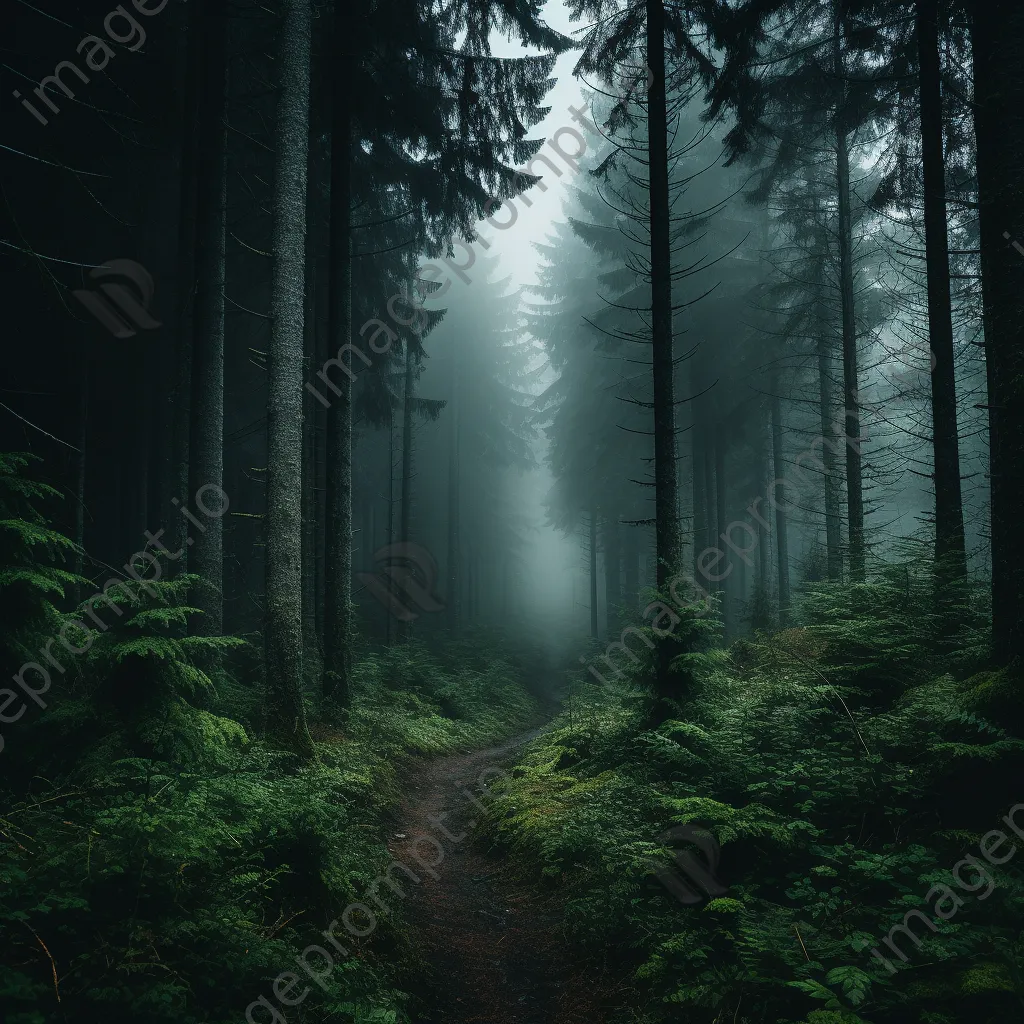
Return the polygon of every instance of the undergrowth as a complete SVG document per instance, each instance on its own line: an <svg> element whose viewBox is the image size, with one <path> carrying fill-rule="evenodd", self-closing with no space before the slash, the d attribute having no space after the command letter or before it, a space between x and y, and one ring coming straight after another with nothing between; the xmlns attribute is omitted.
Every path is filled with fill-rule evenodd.
<svg viewBox="0 0 1024 1024"><path fill-rule="evenodd" d="M610 687L591 686L581 674L565 711L528 749L490 812L490 828L521 868L565 893L565 931L594 970L618 974L629 994L618 999L611 1021L650 1024L667 1021L803 1024L946 1024L1013 1019L1024 1005L1022 920L1024 853L996 868L978 853L985 834L998 828L1008 836L999 857L1024 837L1019 681L1010 671L980 671L984 635L966 592L958 634L937 643L926 597L932 582L926 567L909 564L889 568L854 589L819 583L805 593L796 627L757 635L724 649L715 643L708 622L692 622L706 639L674 660L680 692L679 712L654 730L647 727L646 663L639 662ZM666 829L708 829L721 849L717 877L728 892L706 893L676 860ZM659 881L654 868L670 872L690 888L694 902L682 903ZM1019 802L1017 833L1001 820ZM709 854L688 853L707 868ZM894 971L871 953L878 948ZM950 874L958 865L962 886Z"/></svg>
<svg viewBox="0 0 1024 1024"><path fill-rule="evenodd" d="M20 715L7 703L0 768L0 1004L6 1024L43 1024L60 1021L232 1024L273 1019L255 1002L306 947L352 902L357 902L391 859L383 841L385 818L397 800L399 775L408 758L487 743L520 728L536 712L517 665L499 647L477 648L471 661L411 644L367 656L356 666L353 702L344 728L316 727L318 760L305 764L261 740L250 719L262 681L232 675L233 653L245 654L233 638L184 636L193 577L117 586L86 600L73 614L57 610L72 585L94 586L59 567L62 555L74 546L48 527L38 507L55 495L25 478L25 458L0 458L0 606L8 617L1 653L8 678L48 648L58 662L40 708L26 698ZM390 1024L405 1021L409 978L400 923L386 918L367 940L345 938L351 952L289 1019ZM220 653L213 675L197 667L211 649ZM91 610L103 624L88 630L68 623L95 623ZM240 688L250 693L232 710Z"/></svg>

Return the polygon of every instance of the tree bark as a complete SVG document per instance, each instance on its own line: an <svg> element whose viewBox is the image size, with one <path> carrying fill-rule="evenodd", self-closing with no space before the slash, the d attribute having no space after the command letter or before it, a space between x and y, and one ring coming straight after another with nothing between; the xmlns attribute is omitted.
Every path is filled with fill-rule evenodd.
<svg viewBox="0 0 1024 1024"><path fill-rule="evenodd" d="M635 616L639 609L640 576L639 569L639 553L637 527L627 527L624 532L623 549L624 573L623 572L624 598L628 618Z"/></svg>
<svg viewBox="0 0 1024 1024"><path fill-rule="evenodd" d="M351 352L345 365L346 351L352 332L351 201L352 183L352 124L348 69L352 60L350 30L351 12L336 4L334 18L334 82L332 92L329 267L329 345L343 366L336 375L333 400L327 410L324 661L323 694L339 707L347 707L350 695L352 620L352 389Z"/></svg>
<svg viewBox="0 0 1024 1024"><path fill-rule="evenodd" d="M590 509L589 530L589 548L588 552L590 576L590 610L591 636L594 641L599 639L598 610L598 535L597 522L598 518L596 505L592 504Z"/></svg>
<svg viewBox="0 0 1024 1024"><path fill-rule="evenodd" d="M407 338L406 342L403 399L403 414L400 510L400 540L407 545L411 542L411 532L413 459L415 383L415 357L410 343ZM402 624L399 631L401 636L407 637L411 631L411 622Z"/></svg>
<svg viewBox="0 0 1024 1024"><path fill-rule="evenodd" d="M714 528L717 521L717 492L714 473L714 445L710 438L711 433L710 428L705 435L703 450L703 466L701 467L704 479L706 538L705 550L713 547ZM716 593L718 588L717 582L709 579L710 571L706 569L701 569L700 574L703 581L696 581L710 594Z"/></svg>
<svg viewBox="0 0 1024 1024"><path fill-rule="evenodd" d="M321 182L327 165L322 142L325 128L329 95L325 86L329 81L323 43L318 45L315 31L312 35L307 173L304 330L304 376L307 382L326 360L322 312L325 284L322 257L326 250L326 228L330 219ZM324 407L309 390L303 389L303 538L302 542L303 576L303 668L306 679L316 687L322 676L322 593L323 553L321 535L323 525L321 469L323 458Z"/></svg>
<svg viewBox="0 0 1024 1024"><path fill-rule="evenodd" d="M82 577L85 569L84 559L85 553L86 482L90 383L88 349L83 346L79 354L78 404L76 430L76 442L78 450L73 459L75 482L74 494L75 502L73 525L73 539L76 546L71 570L78 576ZM77 607L83 599L82 584L74 583L69 592L73 607Z"/></svg>
<svg viewBox="0 0 1024 1024"><path fill-rule="evenodd" d="M622 610L621 577L621 549L619 539L619 525L617 515L609 512L604 525L604 549L606 608L606 623L609 636L614 635Z"/></svg>
<svg viewBox="0 0 1024 1024"><path fill-rule="evenodd" d="M841 580L843 567L841 517L841 482L838 476L833 434L834 408L832 373L833 362L830 339L823 326L819 326L816 348L819 391L819 418L823 444L822 454L826 540L827 571L829 580L836 581Z"/></svg>
<svg viewBox="0 0 1024 1024"><path fill-rule="evenodd" d="M461 569L460 548L460 454L459 375L458 371L459 355L453 344L451 378L451 409L448 478L448 503L447 570L448 582L448 628L452 639L458 636L460 625L460 575Z"/></svg>
<svg viewBox="0 0 1024 1024"><path fill-rule="evenodd" d="M772 560L771 529L770 521L766 518L767 512L759 499L758 506L762 512L756 517L757 549L757 570L754 584L750 620L753 630L766 630L771 627L773 619ZM761 440L756 453L757 493L760 497L766 496L772 479L770 451L771 443L770 402L758 409L758 427Z"/></svg>
<svg viewBox="0 0 1024 1024"><path fill-rule="evenodd" d="M317 400L313 404L314 460L313 500L315 599L317 650L317 663L323 679L326 644L326 625L327 511L328 415L330 407ZM329 356L331 336L330 307L332 291L330 272L330 192L329 183L326 193L315 197L315 207L319 214L306 228L313 231L315 240L313 250L316 263L314 302L315 319L313 338L314 345L311 372L324 366ZM323 84L317 89L319 102L313 106L325 126L330 129L333 82L332 41L329 37L322 45L326 53L322 61L324 67ZM330 172L330 142L325 143L322 135L318 138L317 159L318 173L314 183L321 188L325 178Z"/></svg>
<svg viewBox="0 0 1024 1024"><path fill-rule="evenodd" d="M668 119L666 98L665 15L663 0L646 0L646 55L650 83L647 100L650 256L652 309L652 362L654 425L655 523L657 561L656 582L659 593L667 593L673 572L678 569L679 551L677 459L675 420L670 221L670 204L668 153ZM656 700L655 719L669 712L664 700L680 696L670 678L671 647L662 641L658 646L655 679Z"/></svg>
<svg viewBox="0 0 1024 1024"><path fill-rule="evenodd" d="M280 77L276 116L270 338L268 358L267 499L265 546L266 595L265 642L268 724L277 739L306 758L315 754L306 723L303 688L303 406L303 380L306 195L309 116L311 11L308 0L283 0L283 19L279 31L277 62Z"/></svg>
<svg viewBox="0 0 1024 1024"><path fill-rule="evenodd" d="M182 81L181 132L179 167L180 174L176 265L173 355L174 363L172 388L170 474L167 499L187 503L189 491L192 367L194 343L194 307L196 280L197 204L199 169L198 135L200 128L199 96L203 85L205 42L203 35L205 16L200 4L192 4L187 11L185 61ZM186 538L190 529L184 516L172 516L168 521L166 547L181 554L173 562L172 572L186 572L190 559Z"/></svg>
<svg viewBox="0 0 1024 1024"><path fill-rule="evenodd" d="M758 552L758 580L767 598L771 591L770 546L770 526L766 526L762 515L757 520ZM768 454L765 447L759 447L758 456L760 478L758 495L766 495L771 479L771 475L768 468ZM762 438L768 433L768 424L764 422L764 412L759 418L761 428L764 432Z"/></svg>
<svg viewBox="0 0 1024 1024"><path fill-rule="evenodd" d="M188 493L180 497L183 505L191 506L202 488L206 505L216 508L218 499L210 496L223 486L223 461L226 223L226 144L227 44L225 0L211 0L204 8L202 31L205 46L199 142L197 201L196 294L190 411L191 425ZM195 627L199 633L218 636L223 630L223 518L204 514L188 539L194 541L188 569L204 579L193 600L204 613Z"/></svg>
<svg viewBox="0 0 1024 1024"><path fill-rule="evenodd" d="M694 424L691 443L691 484L693 511L693 565L694 581L698 580L700 554L708 547L708 506L704 466L705 454L705 441L703 427L701 422L700 399L695 399L694 415L696 420Z"/></svg>
<svg viewBox="0 0 1024 1024"><path fill-rule="evenodd" d="M1024 46L1024 6L1015 0L975 0L973 38L979 210L990 433L990 454L993 654L1001 664L1024 655L1024 560L1016 556L1020 509L1024 506L1024 399L1020 382L1024 379L1024 256L1019 250L1024 232L1024 205L1020 189L1021 168L1024 164L1024 80L1019 73L1019 56Z"/></svg>
<svg viewBox="0 0 1024 1024"><path fill-rule="evenodd" d="M413 461L412 457L414 404L415 398L415 359L411 345L406 343L404 383L401 493L400 536L402 541L408 543L411 539L412 485Z"/></svg>
<svg viewBox="0 0 1024 1024"><path fill-rule="evenodd" d="M725 464L725 445L720 432L714 450L716 501L716 518L714 526L714 534L709 540L709 546L718 548L721 543L721 536L726 533L728 525L726 519L727 512ZM724 628L728 636L731 619L728 608L727 577L717 582L717 588L721 598L721 609Z"/></svg>
<svg viewBox="0 0 1024 1024"><path fill-rule="evenodd" d="M776 549L778 565L779 618L781 626L787 623L790 601L790 579L785 487L784 480L785 472L781 402L778 392L779 383L777 378L772 379L772 434L773 460L775 483L770 485L775 488L776 520Z"/></svg>
<svg viewBox="0 0 1024 1024"><path fill-rule="evenodd" d="M395 543L395 457L396 443L395 412L389 387L388 399L389 403L388 418L388 458L387 507L388 511L387 522L387 546L390 550ZM391 647L396 638L398 622L388 609L385 614L385 645Z"/></svg>
<svg viewBox="0 0 1024 1024"><path fill-rule="evenodd" d="M917 12L927 277L931 363L935 504L935 554L940 600L948 585L967 575L959 452L947 210L938 0L917 0Z"/></svg>
<svg viewBox="0 0 1024 1024"><path fill-rule="evenodd" d="M835 116L836 156L840 282L842 321L845 416L848 533L850 573L853 580L863 580L865 569L865 550L859 383L853 254L849 135L846 121L845 98L841 98ZM837 0L835 10L835 40L834 55L835 73L839 82L844 82L846 75L844 52L846 26L842 10L844 0Z"/></svg>
<svg viewBox="0 0 1024 1024"><path fill-rule="evenodd" d="M647 0L647 55L651 82L648 94L649 216L651 255L652 318L652 363L654 418L656 535L658 561L657 582L659 589L666 589L678 559L678 527L673 345L671 291L670 208L668 161L668 125L666 97L665 40L665 16L663 0Z"/></svg>

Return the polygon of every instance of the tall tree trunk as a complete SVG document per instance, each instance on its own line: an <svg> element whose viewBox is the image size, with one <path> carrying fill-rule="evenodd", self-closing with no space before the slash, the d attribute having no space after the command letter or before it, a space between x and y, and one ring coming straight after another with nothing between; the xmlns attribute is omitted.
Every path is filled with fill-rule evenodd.
<svg viewBox="0 0 1024 1024"><path fill-rule="evenodd" d="M698 579L700 554L708 547L708 529L709 515L704 466L706 441L701 416L700 399L695 399L694 418L691 443L691 485L693 512L693 565L694 581L703 586Z"/></svg>
<svg viewBox="0 0 1024 1024"><path fill-rule="evenodd" d="M609 636L614 635L622 611L621 576L621 551L619 539L619 529L618 516L609 512L604 525L606 616L607 629Z"/></svg>
<svg viewBox="0 0 1024 1024"><path fill-rule="evenodd" d="M728 523L727 518L726 481L725 464L725 443L720 431L714 450L715 480L716 494L715 498L716 518L713 527L713 534L709 539L709 545L717 547L721 545L721 536L727 532ZM722 603L723 617L726 617L726 580L722 580L718 582L718 590L722 595Z"/></svg>
<svg viewBox="0 0 1024 1024"><path fill-rule="evenodd" d="M833 436L834 411L831 340L823 325L823 321L820 317L816 349L819 391L819 416L823 447L822 455L826 538L827 569L829 581L841 580L843 565L841 519L841 483L838 475Z"/></svg>
<svg viewBox="0 0 1024 1024"><path fill-rule="evenodd" d="M304 389L302 419L302 476L301 499L302 535L301 551L302 567L302 603L303 669L305 677L316 684L320 678L316 601L316 422L313 396ZM309 322L315 317L315 275L310 266L312 254L307 243L306 262L306 291L303 372L303 377L308 380L311 367L315 365L316 348L315 329Z"/></svg>
<svg viewBox="0 0 1024 1024"><path fill-rule="evenodd" d="M187 505L189 499L190 469L192 386L194 343L192 307L192 291L193 271L182 266L182 277L188 294L179 296L179 300L188 307L180 310L176 321L178 326L174 346L175 377L172 434L171 500ZM170 550L182 553L174 562L174 572L184 572L192 565L187 538L189 531L188 523L184 516L173 516L169 518L168 539L165 543ZM182 255L179 262L194 268L194 253L195 221L193 212L190 217L192 230L189 234L188 256Z"/></svg>
<svg viewBox="0 0 1024 1024"><path fill-rule="evenodd" d="M637 528L627 526L624 532L622 548L624 568L623 577L624 595L627 617L631 619L635 616L639 608L640 577L639 570L639 553Z"/></svg>
<svg viewBox="0 0 1024 1024"><path fill-rule="evenodd" d="M402 541L408 543L411 539L412 485L413 461L412 457L413 438L414 434L413 425L415 394L415 357L411 346L407 342L405 357L402 454L401 485L401 515L400 536Z"/></svg>
<svg viewBox="0 0 1024 1024"><path fill-rule="evenodd" d="M303 517L303 379L306 195L309 116L311 8L308 0L284 0L277 61L280 78L276 117L270 339L268 359L267 502L265 539L266 599L265 638L268 724L276 738L306 758L314 753L306 722L303 687Z"/></svg>
<svg viewBox="0 0 1024 1024"><path fill-rule="evenodd" d="M590 584L590 606L591 638L596 641L599 637L598 612L598 518L596 505L592 504L590 509L589 532L589 547L588 551Z"/></svg>
<svg viewBox="0 0 1024 1024"><path fill-rule="evenodd" d="M194 346L191 380L191 428L188 494L180 496L183 505L191 506L202 489L206 505L217 509L219 498L210 495L223 488L223 463L226 222L226 122L227 66L226 0L212 0L206 5L202 29L205 44L199 150L197 209L196 299L194 323ZM200 633L215 636L223 631L223 518L204 515L189 539L194 540L189 568L206 582L195 594L195 604L205 613L195 626Z"/></svg>
<svg viewBox="0 0 1024 1024"><path fill-rule="evenodd" d="M712 538L717 544L723 535L727 533L728 524L727 517L727 482L725 464L725 443L723 438L719 437L715 450L716 517L715 530L716 536Z"/></svg>
<svg viewBox="0 0 1024 1024"><path fill-rule="evenodd" d="M935 501L935 550L940 600L947 591L948 584L967 575L959 452L947 212L938 0L917 0L917 26L920 73L920 94L929 325L932 372L932 407Z"/></svg>
<svg viewBox="0 0 1024 1024"><path fill-rule="evenodd" d="M1024 495L1024 403L1021 384L1024 375L1024 256L1019 250L1024 232L1024 202L1020 188L1021 169L1024 165L1024 82L1019 69L1020 54L1024 48L1024 6L1016 0L975 0L973 31L976 135L988 400L990 412L990 465L993 638L994 655L1001 663L1024 655L1024 561L1015 554Z"/></svg>
<svg viewBox="0 0 1024 1024"><path fill-rule="evenodd" d="M736 587L737 595L735 599L738 603L738 609L741 610L746 607L749 599L750 576L746 559L739 558Z"/></svg>
<svg viewBox="0 0 1024 1024"><path fill-rule="evenodd" d="M389 407L388 416L388 468L387 505L388 509L387 526L387 545L390 550L395 543L395 457L396 443L395 412L393 400L389 385L388 394ZM385 642L388 647L392 646L397 634L397 620L388 610L385 617Z"/></svg>
<svg viewBox="0 0 1024 1024"><path fill-rule="evenodd" d="M725 443L720 430L714 451L716 496L716 518L714 526L714 533L709 542L711 546L720 548L722 535L728 533L727 513L725 459ZM721 611L724 631L727 638L731 635L732 619L729 606L728 584L729 575L717 582L717 588L721 598ZM723 571L727 561L722 563Z"/></svg>
<svg viewBox="0 0 1024 1024"><path fill-rule="evenodd" d="M322 256L326 250L326 227L330 221L322 184L327 165L322 141L327 122L329 72L323 42L317 44L318 34L313 32L312 39L307 169L304 334L304 376L307 382L326 360L322 312L325 287ZM323 551L320 537L323 527L321 466L323 454L323 406L310 391L303 389L303 551L303 608L303 666L306 679L316 687L322 676L322 596L321 592Z"/></svg>
<svg viewBox="0 0 1024 1024"><path fill-rule="evenodd" d="M323 672L325 654L326 604L327 490L327 454L328 448L327 425L327 410L318 402L314 414L314 498L313 502L314 538L315 607L317 646L317 662ZM316 337L316 355L313 361L314 367L322 366L328 357L327 340L326 315L318 325ZM321 292L328 292L327 279L323 276Z"/></svg>
<svg viewBox="0 0 1024 1024"><path fill-rule="evenodd" d="M330 190L321 195L325 178L330 172L330 143L325 144L322 132L317 141L317 166L315 206L319 214L306 227L312 229L315 240L313 252L316 263L314 298L314 345L311 371L322 367L329 357L332 325L330 319L332 289L330 273ZM329 407L316 400L313 407L314 451L313 493L315 601L317 648L317 663L323 680L326 644L327 513L328 439ZM317 120L330 127L332 115L334 67L331 59L333 40L329 37L320 45L326 52L321 61L324 70L314 110L319 112Z"/></svg>
<svg viewBox="0 0 1024 1024"><path fill-rule="evenodd" d="M761 588L763 599L770 603L771 588L770 525L766 526L763 517L757 517L758 554L758 568L757 585ZM760 477L758 494L765 495L772 479L769 469L769 459L766 447L758 447L758 469ZM762 433L762 437L770 436L770 428L763 410L758 420ZM758 628L766 628L767 622L758 622Z"/></svg>
<svg viewBox="0 0 1024 1024"><path fill-rule="evenodd" d="M337 373L336 394L327 411L324 665L323 694L339 707L347 707L350 695L352 620L351 580L352 576L352 376L343 369ZM353 148L349 66L352 60L350 31L351 11L335 4L334 23L334 79L332 92L329 265L329 346L344 364L352 332L351 204ZM351 367L352 357L349 349L347 366Z"/></svg>
<svg viewBox="0 0 1024 1024"><path fill-rule="evenodd" d="M717 523L717 492L714 471L714 444L711 440L711 429L705 435L703 450L703 464L702 469L704 481L706 532L706 548L714 547L713 543L715 527ZM710 572L706 570L701 570L701 578L696 582L710 594L717 592L718 588L718 582L708 579Z"/></svg>
<svg viewBox="0 0 1024 1024"><path fill-rule="evenodd" d="M143 534L148 527L148 515L149 495L153 461L151 457L153 406L144 400L144 389L138 386L136 393L138 399L132 420L133 430L130 441L131 453L129 462L132 468L122 465L121 469L125 477L124 488L131 497L125 505L127 531L125 535L134 537Z"/></svg>
<svg viewBox="0 0 1024 1024"><path fill-rule="evenodd" d="M671 267L669 168L668 163L668 120L666 98L665 34L666 21L663 0L646 0L646 56L650 83L647 98L649 213L652 314L652 365L654 420L655 525L657 558L656 579L659 593L667 593L672 574L679 568L678 490L675 421ZM670 712L665 700L680 696L670 677L671 647L663 641L658 646L656 664L654 720Z"/></svg>
<svg viewBox="0 0 1024 1024"><path fill-rule="evenodd" d="M140 498L141 531L166 522L172 497L176 497L174 465L174 364L176 325L173 319L164 318L164 322L149 334L149 343L144 346L137 363L141 378L132 389L145 396L138 418L132 421L132 432L138 442L138 454L131 464L148 469L138 483L147 490ZM151 155L156 166L145 177L147 181L146 197L138 216L143 227L138 236L140 262L149 269L155 280L172 283L171 296L176 292L175 279L179 268L177 254L167 240L176 237L181 221L178 206L181 196L180 138L185 134L185 123L177 117L179 108L165 140ZM160 389L159 397L148 394L144 382L169 379L170 387ZM164 563L162 572L169 575L175 562ZM167 311L174 317L177 299L173 299ZM180 78L175 84L180 87L184 84ZM180 59L174 69L180 70Z"/></svg>
<svg viewBox="0 0 1024 1024"><path fill-rule="evenodd" d="M76 433L76 445L78 450L73 459L75 483L74 497L75 503L73 525L74 533L73 537L76 547L71 570L80 578L84 573L86 495L85 497L90 383L88 349L84 346L80 349L79 360L78 402ZM76 583L70 589L70 597L75 608L83 600L82 584Z"/></svg>
<svg viewBox="0 0 1024 1024"><path fill-rule="evenodd" d="M785 486L783 482L785 476L783 442L783 432L781 408L781 399L778 393L779 382L776 376L772 382L772 437L774 478L779 482L775 485L776 518L779 604L779 618L781 626L787 623L790 601L790 579Z"/></svg>
<svg viewBox="0 0 1024 1024"><path fill-rule="evenodd" d="M461 570L460 549L460 454L459 375L458 370L459 354L453 347L451 377L451 409L448 478L448 517L447 557L448 595L448 629L453 638L458 635L460 624L460 574Z"/></svg>
<svg viewBox="0 0 1024 1024"><path fill-rule="evenodd" d="M171 447L171 475L168 498L187 503L189 496L189 482L192 371L194 340L194 306L196 282L197 202L200 158L198 142L201 120L199 99L204 82L206 41L204 34L206 16L200 4L192 4L187 11L187 34L181 110L182 126L179 161L180 173L180 190L178 216L176 288L174 318ZM190 558L186 538L190 529L184 516L172 516L168 521L166 545L172 552L182 552L173 563L173 572L186 572Z"/></svg>
<svg viewBox="0 0 1024 1024"><path fill-rule="evenodd" d="M407 545L411 542L411 534L413 458L415 385L415 357L411 344L406 341L403 399L403 417L400 510L400 540ZM411 631L411 622L400 625L399 633L403 636L408 636Z"/></svg>
<svg viewBox="0 0 1024 1024"><path fill-rule="evenodd" d="M652 331L652 373L653 377L656 539L658 560L657 583L659 589L666 589L678 559L678 515L671 280L670 213L665 54L665 15L663 0L646 0L647 63L651 80L648 96L649 217L651 258Z"/></svg>
<svg viewBox="0 0 1024 1024"><path fill-rule="evenodd" d="M847 503L850 571L853 580L863 580L865 568L865 549L859 387L852 225L850 162L850 148L845 99L841 99L835 115L837 193L843 350L845 413ZM839 83L845 82L846 74L844 53L846 26L843 10L845 0L835 0L835 23L834 69Z"/></svg>
<svg viewBox="0 0 1024 1024"><path fill-rule="evenodd" d="M314 485L315 489L313 505L314 529L314 562L315 624L317 640L317 660L322 672L325 660L326 599L327 489L327 423L326 410L319 408L315 412L314 469ZM321 365L326 356L326 346L322 344L326 330L319 330L318 349L314 365Z"/></svg>

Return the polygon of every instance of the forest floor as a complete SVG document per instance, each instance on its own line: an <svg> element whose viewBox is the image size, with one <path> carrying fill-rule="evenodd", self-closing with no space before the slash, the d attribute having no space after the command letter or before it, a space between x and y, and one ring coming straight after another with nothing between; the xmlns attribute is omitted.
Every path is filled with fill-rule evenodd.
<svg viewBox="0 0 1024 1024"><path fill-rule="evenodd" d="M536 729L495 747L423 761L406 781L398 829L388 843L394 858L409 864L433 864L434 878L415 868L423 883L408 886L397 871L395 877L409 896L406 908L413 943L428 967L428 989L423 995L426 1008L413 1017L418 1024L600 1024L606 1019L597 1005L598 987L572 960L561 931L562 899L556 888L544 889L516 877L507 858L493 848L479 827L481 807L487 805L486 788L519 747L538 733ZM427 841L416 842L416 836L435 836L443 854Z"/></svg>

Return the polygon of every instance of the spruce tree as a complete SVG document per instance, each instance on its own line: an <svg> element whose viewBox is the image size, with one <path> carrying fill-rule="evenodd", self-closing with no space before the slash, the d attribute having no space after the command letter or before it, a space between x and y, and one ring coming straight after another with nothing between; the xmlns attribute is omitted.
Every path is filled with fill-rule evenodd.
<svg viewBox="0 0 1024 1024"><path fill-rule="evenodd" d="M309 0L287 0L283 10L277 63L280 70L275 131L275 160L273 226L273 266L269 357L268 361L269 393L267 426L266 601L265 645L268 699L267 720L275 735L305 757L313 753L306 722L303 691L302 510L302 449L305 229L310 82L311 10Z"/></svg>

